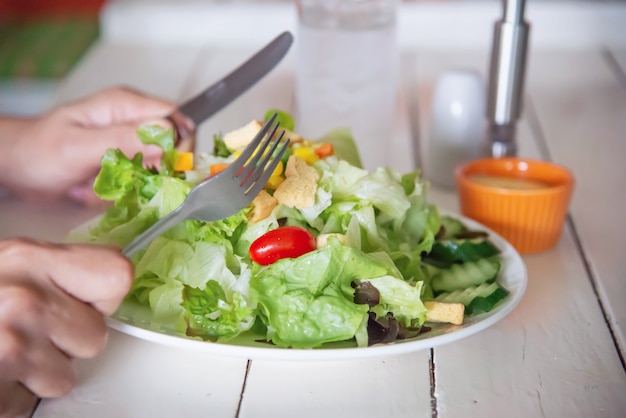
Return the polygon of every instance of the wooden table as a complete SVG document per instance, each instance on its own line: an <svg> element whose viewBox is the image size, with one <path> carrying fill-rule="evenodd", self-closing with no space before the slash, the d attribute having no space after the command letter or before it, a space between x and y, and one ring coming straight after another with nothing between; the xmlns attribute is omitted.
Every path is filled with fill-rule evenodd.
<svg viewBox="0 0 626 418"><path fill-rule="evenodd" d="M353 417L626 417L626 302L626 224L624 220L626 167L626 46L613 48L535 49L530 56L523 118L519 125L519 155L558 162L574 171L577 183L567 222L560 243L550 251L523 257L530 278L524 299L510 315L482 332L447 345L392 357L326 362L281 362L222 356L150 343L112 330L106 351L97 359L77 362L78 385L67 397L40 402L34 417ZM62 85L56 100L67 101L108 85L122 83L175 100L185 99L232 69L268 40L269 36L241 47L131 43L103 38ZM439 50L403 47L397 118L386 162L402 172L427 165L422 150L428 139L429 110L432 86L443 70L459 66L485 72L488 55L487 49ZM293 110L294 50L278 68L246 94L208 121L200 130L198 149L208 149L213 133L238 127L272 107ZM61 240L68 230L97 213L70 205L36 206L6 198L0 200L0 237L23 235L53 240ZM430 200L450 211L459 210L454 190L431 189Z"/></svg>

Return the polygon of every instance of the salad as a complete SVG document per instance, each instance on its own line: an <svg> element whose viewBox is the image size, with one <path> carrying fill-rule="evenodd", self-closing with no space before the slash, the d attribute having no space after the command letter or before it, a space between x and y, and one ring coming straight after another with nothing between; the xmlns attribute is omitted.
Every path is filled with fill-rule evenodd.
<svg viewBox="0 0 626 418"><path fill-rule="evenodd" d="M469 230L457 218L441 215L436 206L426 200L428 184L421 179L419 170L401 174L387 167L370 171L362 170L357 150L348 130L338 129L315 141L296 135L292 118L286 112L278 112L282 127L291 141L290 147L263 190L246 209L217 222L185 221L169 230L131 258L135 266L135 282L127 298L150 308L153 320L170 325L187 337L222 343L246 333L275 346L289 348L318 348L330 343L348 341L359 347L411 338L443 323L462 324L465 317L490 311L509 294L497 281L501 263L499 252L484 231ZM160 168L143 166L142 155L126 156L118 149L109 149L102 158L102 166L93 188L101 198L114 202L94 225L71 232L69 240L113 244L123 247L159 219L180 205L194 185L229 166L261 127L263 121L253 121L237 130L214 136L214 150L209 153L181 153L175 149L173 131L150 125L139 128L137 137L145 143L156 144L164 150Z"/></svg>

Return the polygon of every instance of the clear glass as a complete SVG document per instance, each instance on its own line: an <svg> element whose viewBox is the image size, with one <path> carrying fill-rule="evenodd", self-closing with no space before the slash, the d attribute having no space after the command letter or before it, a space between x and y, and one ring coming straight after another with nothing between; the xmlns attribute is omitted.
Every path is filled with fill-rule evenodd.
<svg viewBox="0 0 626 418"><path fill-rule="evenodd" d="M364 168L373 169L387 164L386 143L393 134L393 123L395 111L397 56L396 28L397 0L297 0L299 24L297 37L298 49L298 59L296 81L297 131L306 137L319 138L334 128L349 127L360 150Z"/></svg>

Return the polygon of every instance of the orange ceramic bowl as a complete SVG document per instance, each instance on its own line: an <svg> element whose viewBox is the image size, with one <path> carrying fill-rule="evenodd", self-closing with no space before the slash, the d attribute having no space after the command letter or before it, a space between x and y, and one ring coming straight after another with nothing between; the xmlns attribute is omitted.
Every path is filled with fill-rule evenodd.
<svg viewBox="0 0 626 418"><path fill-rule="evenodd" d="M457 167L455 173L462 214L487 226L504 237L519 252L523 254L540 252L551 248L559 241L574 186L574 178L571 172L563 167L549 162L519 158L488 158L469 162Z"/></svg>

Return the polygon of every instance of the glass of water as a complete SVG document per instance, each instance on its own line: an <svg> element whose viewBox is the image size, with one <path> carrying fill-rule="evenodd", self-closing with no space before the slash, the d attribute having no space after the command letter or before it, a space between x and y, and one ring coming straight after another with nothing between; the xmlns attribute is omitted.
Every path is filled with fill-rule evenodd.
<svg viewBox="0 0 626 418"><path fill-rule="evenodd" d="M370 170L387 164L386 143L392 134L395 109L397 54L396 30L397 0L297 0L298 16L298 34L297 38L298 55L296 81L297 131L305 137L318 138L336 128L349 127L359 148L364 167Z"/></svg>

